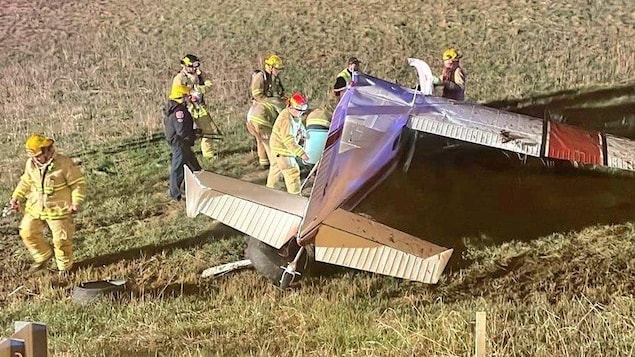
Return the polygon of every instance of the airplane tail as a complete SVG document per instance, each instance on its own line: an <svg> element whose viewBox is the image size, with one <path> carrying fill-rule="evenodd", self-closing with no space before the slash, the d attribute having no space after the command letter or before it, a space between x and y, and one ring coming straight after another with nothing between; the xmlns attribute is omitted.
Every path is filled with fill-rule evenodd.
<svg viewBox="0 0 635 357"><path fill-rule="evenodd" d="M444 269L452 253L452 249L446 249L358 215L341 209L336 209L314 230L315 260L323 262L426 283L436 283ZM186 212L189 217L194 217L201 213L206 215L278 249L282 248L290 239L297 237L299 228L309 202L308 198L270 189L263 186L204 171L194 173L186 167L185 171L186 199Z"/></svg>
<svg viewBox="0 0 635 357"><path fill-rule="evenodd" d="M430 284L436 284L449 260L453 250L438 246L413 236L358 215L338 208L320 226L315 237L315 260L328 263Z"/></svg>
<svg viewBox="0 0 635 357"><path fill-rule="evenodd" d="M188 217L194 217L202 213L231 227L279 249L290 239L296 235L307 203L307 198L297 195L293 195L251 183L204 171L194 173L185 166L186 210Z"/></svg>

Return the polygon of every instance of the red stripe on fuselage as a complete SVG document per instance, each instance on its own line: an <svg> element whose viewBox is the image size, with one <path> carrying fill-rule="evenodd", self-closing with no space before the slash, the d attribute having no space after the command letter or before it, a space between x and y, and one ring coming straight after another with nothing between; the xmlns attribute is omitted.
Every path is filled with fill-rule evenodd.
<svg viewBox="0 0 635 357"><path fill-rule="evenodd" d="M325 146L325 150L329 148L336 142L342 137L343 128L341 127L335 131L328 136L327 139Z"/></svg>
<svg viewBox="0 0 635 357"><path fill-rule="evenodd" d="M553 158L574 161L586 164L602 164L602 143L601 136L598 132L588 131L570 126L556 123L550 123L548 157Z"/></svg>

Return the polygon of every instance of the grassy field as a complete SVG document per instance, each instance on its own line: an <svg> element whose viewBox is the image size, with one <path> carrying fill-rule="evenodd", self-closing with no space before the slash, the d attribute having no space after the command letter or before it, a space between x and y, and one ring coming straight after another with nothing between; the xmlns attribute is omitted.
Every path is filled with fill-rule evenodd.
<svg viewBox="0 0 635 357"><path fill-rule="evenodd" d="M0 8L0 87L2 91L0 119L0 200L7 200L24 166L23 142L30 132L41 131L56 138L59 151L80 157L89 182L89 199L79 218L75 243L78 271L64 279L47 273L28 277L23 271L31 261L18 236L16 217L0 220L0 336L10 335L13 320L31 320L49 323L49 345L54 356L183 355L384 355L463 356L472 354L475 311L487 311L490 356L619 355L635 355L635 279L635 226L632 222L553 234L526 242L497 243L480 237L465 237L462 263L433 287L343 269L328 276L308 277L298 289L281 292L250 270L211 281L198 277L204 268L242 258L244 245L241 235L204 217L186 218L183 205L167 202L166 195L170 148L162 141L137 142L161 130L161 109L180 58L186 53L196 53L213 80L215 95L208 97L215 118L226 134L215 162L202 161L205 169L260 181L264 173L255 171L252 143L242 124L248 107L248 75L270 51L278 51L285 60L284 80L289 91L302 90L315 103L322 101L347 57L354 54L364 61L363 71L402 83L415 83L414 71L406 66L406 56L421 57L440 71L439 53L447 46L456 46L465 53L463 62L469 76L467 96L474 101L518 98L560 90L624 84L635 79L635 6L631 1L563 2L493 1L361 1L357 2L297 1L185 1L5 1ZM77 282L121 276L130 282L131 292L122 299L78 307L69 298Z"/></svg>

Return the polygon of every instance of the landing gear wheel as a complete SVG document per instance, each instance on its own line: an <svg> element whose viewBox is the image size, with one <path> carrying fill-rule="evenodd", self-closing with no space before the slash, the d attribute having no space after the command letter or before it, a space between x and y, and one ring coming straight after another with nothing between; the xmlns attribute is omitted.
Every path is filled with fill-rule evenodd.
<svg viewBox="0 0 635 357"><path fill-rule="evenodd" d="M283 273L281 278L279 282L279 287L284 290L286 290L294 280L299 279L300 275L296 275L287 273Z"/></svg>
<svg viewBox="0 0 635 357"><path fill-rule="evenodd" d="M297 281L303 276L296 274L295 276L291 274L283 274L284 270L290 262L294 259L299 247L294 239L290 240L285 246L278 250L252 237L247 237L248 243L246 250L246 257L251 260L254 268L262 275L271 281L275 285L286 289L293 281ZM296 268L299 273L304 274L308 269L309 259L306 253L303 253Z"/></svg>

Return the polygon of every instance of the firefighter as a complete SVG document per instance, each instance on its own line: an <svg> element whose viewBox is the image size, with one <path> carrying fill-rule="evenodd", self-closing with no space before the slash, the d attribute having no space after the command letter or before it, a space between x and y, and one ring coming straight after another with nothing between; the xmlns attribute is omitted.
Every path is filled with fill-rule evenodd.
<svg viewBox="0 0 635 357"><path fill-rule="evenodd" d="M198 57L192 54L188 54L180 60L182 68L173 79L172 83L172 87L180 85L184 85L190 88L190 89L205 93L205 89L211 86L211 81L206 78L206 74L200 70L200 61Z"/></svg>
<svg viewBox="0 0 635 357"><path fill-rule="evenodd" d="M435 86L443 87L442 97L459 101L463 101L465 97L466 76L466 72L461 66L459 61L462 57L455 48L449 48L444 51L442 55L443 63L443 70L441 76L432 78Z"/></svg>
<svg viewBox="0 0 635 357"><path fill-rule="evenodd" d="M190 98L192 99L188 105L188 109L194 122L196 128L200 130L201 140L200 145L203 158L210 160L213 160L215 157L213 141L211 137L216 131L212 123L212 120L204 100L204 94L197 91L192 91Z"/></svg>
<svg viewBox="0 0 635 357"><path fill-rule="evenodd" d="M328 113L326 109L317 108L309 110L305 114L305 121L306 129L323 129L328 130L330 126L331 117Z"/></svg>
<svg viewBox="0 0 635 357"><path fill-rule="evenodd" d="M43 269L54 254L57 268L60 273L68 272L73 267L73 254L72 237L75 231L73 215L79 211L85 198L86 184L85 178L79 167L69 158L55 152L54 140L41 134L33 134L27 139L25 146L28 157L24 172L10 199L9 205L16 210L20 208L21 201L26 200L25 207L25 213L21 221L19 234L23 242L35 261L28 270L32 271ZM53 250L44 238L45 224L49 229L52 236Z"/></svg>
<svg viewBox="0 0 635 357"><path fill-rule="evenodd" d="M281 174L284 179L287 192L294 194L299 194L301 185L300 178L300 169L295 157L299 157L307 163L310 159L300 144L306 136L306 130L302 122L303 114L308 110L308 104L306 99L301 93L295 93L289 98L287 107L278 115L273 126L270 141L270 148L273 161L270 167L266 185L271 188L274 188Z"/></svg>
<svg viewBox="0 0 635 357"><path fill-rule="evenodd" d="M211 118L205 104L204 99L206 91L211 85L211 80L207 79L206 74L200 70L200 61L198 57L192 54L188 54L181 59L182 70L173 78L171 90L177 86L183 85L198 93L199 101L194 105L189 104L188 108L196 125L201 131L203 136L201 139L201 148L202 156L207 159L214 159L213 140L204 136L211 135L215 133L213 127Z"/></svg>
<svg viewBox="0 0 635 357"><path fill-rule="evenodd" d="M284 69L282 59L277 54L273 54L264 59L264 70L256 70L252 75L250 89L252 99L256 102L260 102L265 101L270 103L277 107L278 111L282 111L285 106L284 88L281 81L280 76L281 71Z"/></svg>
<svg viewBox="0 0 635 357"><path fill-rule="evenodd" d="M254 102L247 115L246 127L249 133L256 138L257 150L259 161L259 166L264 169L268 169L272 160L270 156L269 139L270 138L273 125L279 113L277 108L272 104L263 100L262 102Z"/></svg>
<svg viewBox="0 0 635 357"><path fill-rule="evenodd" d="M169 185L169 193L172 199L179 201L182 199L181 186L184 180L184 170L183 165L187 165L192 171L200 171L201 167L197 159L192 150L196 137L193 125L193 119L188 109L188 105L192 105L192 92L189 87L182 85L177 85L172 88L170 95L168 104L166 105L164 118L165 134L167 140L171 147L172 158L171 161L171 169Z"/></svg>
<svg viewBox="0 0 635 357"><path fill-rule="evenodd" d="M347 88L351 81L354 72L358 71L359 64L362 63L355 57L350 57L347 62L347 67L344 69L337 75L333 90L334 95L338 100Z"/></svg>
<svg viewBox="0 0 635 357"><path fill-rule="evenodd" d="M272 54L265 59L264 64L264 69L254 71L252 75L250 87L250 94L252 98L252 105L248 111L246 124L249 132L256 140L259 166L264 169L268 169L270 165L270 160L267 154L268 146L268 138L275 119L285 106L284 89L279 76L283 68L283 63L281 58L277 54Z"/></svg>

